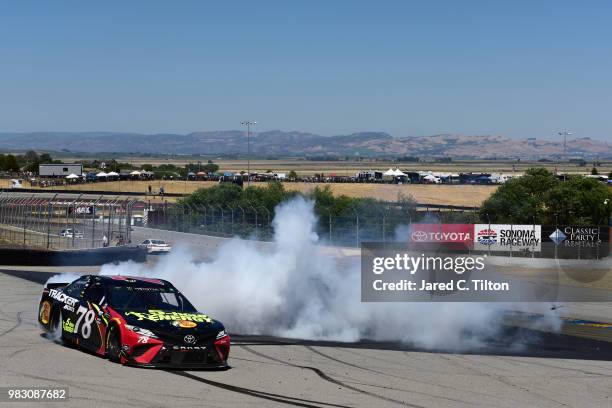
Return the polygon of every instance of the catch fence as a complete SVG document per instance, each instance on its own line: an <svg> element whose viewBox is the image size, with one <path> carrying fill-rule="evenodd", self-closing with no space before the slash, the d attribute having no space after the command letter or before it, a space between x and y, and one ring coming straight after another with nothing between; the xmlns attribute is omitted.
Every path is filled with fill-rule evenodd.
<svg viewBox="0 0 612 408"><path fill-rule="evenodd" d="M374 206L352 207L339 212L325 207L314 207L317 218L315 230L321 240L333 245L356 246L365 241L391 242L396 241L405 231L406 226L414 222L453 223L473 223L478 221L477 208L443 206L405 205L394 203L381 203ZM167 204L150 207L146 217L146 224L151 227L181 232L228 237L237 235L247 238L261 240L271 240L274 233L274 214L266 207L248 204L230 206L226 205Z"/></svg>
<svg viewBox="0 0 612 408"><path fill-rule="evenodd" d="M134 201L130 198L107 196L43 194L0 193L0 245L6 247L40 248L54 250L98 248L107 245L124 245L130 242L130 225Z"/></svg>

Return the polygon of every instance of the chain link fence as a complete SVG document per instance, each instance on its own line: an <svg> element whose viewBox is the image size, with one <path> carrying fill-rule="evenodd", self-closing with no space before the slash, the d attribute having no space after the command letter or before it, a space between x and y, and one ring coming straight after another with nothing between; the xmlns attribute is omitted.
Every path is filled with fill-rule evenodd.
<svg viewBox="0 0 612 408"><path fill-rule="evenodd" d="M370 241L389 242L396 241L406 227L414 222L449 223L478 223L478 209L433 207L411 205L407 206L394 203L383 203L374 207L362 208L350 208L339 213L323 207L315 209L318 217L316 232L322 240L334 245L357 246L362 242ZM234 206L181 204L167 205L151 207L147 213L147 225L154 228L190 233L228 237L237 235L242 237L266 241L272 239L274 232L273 220L274 214L266 207L251 205L238 205Z"/></svg>
<svg viewBox="0 0 612 408"><path fill-rule="evenodd" d="M43 194L0 193L0 246L44 249L55 250L96 248L108 245L124 245L130 243L131 221L134 201L126 198L107 196Z"/></svg>

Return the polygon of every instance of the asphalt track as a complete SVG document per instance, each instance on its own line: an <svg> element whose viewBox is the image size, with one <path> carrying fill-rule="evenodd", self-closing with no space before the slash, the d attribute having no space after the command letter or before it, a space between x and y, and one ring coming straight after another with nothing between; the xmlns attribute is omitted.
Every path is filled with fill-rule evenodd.
<svg viewBox="0 0 612 408"><path fill-rule="evenodd" d="M571 335L534 332L514 327L508 327L507 342L491 343L488 349L475 354L455 354L415 350L401 344L372 342L350 344L330 342L300 341L259 336L232 336L231 369L224 371L190 371L143 369L121 366L86 352L54 343L44 336L36 321L37 304L43 282L50 276L46 272L6 271L0 273L0 386L69 386L70 400L66 403L0 403L0 406L181 407L229 407L276 406L319 407L375 407L398 406L423 407L612 407L612 343L605 340L612 329L578 321L568 321L564 332L582 328L587 331ZM526 348L514 352L509 343L518 335L529 339Z"/></svg>

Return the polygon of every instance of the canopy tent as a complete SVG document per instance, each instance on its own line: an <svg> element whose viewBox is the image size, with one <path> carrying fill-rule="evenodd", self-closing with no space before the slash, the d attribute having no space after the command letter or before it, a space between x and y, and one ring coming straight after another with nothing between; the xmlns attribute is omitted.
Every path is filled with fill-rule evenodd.
<svg viewBox="0 0 612 408"><path fill-rule="evenodd" d="M102 171L98 173L97 172L96 177L107 177L108 175L108 174Z"/></svg>
<svg viewBox="0 0 612 408"><path fill-rule="evenodd" d="M206 173L202 171L198 171L200 172L197 172L197 176L205 176L206 174Z"/></svg>
<svg viewBox="0 0 612 408"><path fill-rule="evenodd" d="M394 172L394 176L399 177L407 177L407 174L403 173L401 170L397 169Z"/></svg>
<svg viewBox="0 0 612 408"><path fill-rule="evenodd" d="M69 174L71 175L66 176L66 179L72 179L70 180L77 179L80 177L73 173Z"/></svg>
<svg viewBox="0 0 612 408"><path fill-rule="evenodd" d="M107 176L110 177L118 177L119 175L118 173L114 172L111 172L107 173Z"/></svg>
<svg viewBox="0 0 612 408"><path fill-rule="evenodd" d="M394 170L390 168L389 170L383 173L383 176L395 176L395 172Z"/></svg>
<svg viewBox="0 0 612 408"><path fill-rule="evenodd" d="M136 176L140 176L141 174L141 172L137 170L135 170L131 172L130 175Z"/></svg>

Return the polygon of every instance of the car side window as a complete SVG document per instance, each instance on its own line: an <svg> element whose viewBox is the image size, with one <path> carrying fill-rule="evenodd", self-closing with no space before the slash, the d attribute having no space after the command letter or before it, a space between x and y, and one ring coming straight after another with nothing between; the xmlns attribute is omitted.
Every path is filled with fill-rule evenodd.
<svg viewBox="0 0 612 408"><path fill-rule="evenodd" d="M86 287L88 283L88 279L84 277L75 281L66 287L63 291L68 295L75 298L81 298Z"/></svg>
<svg viewBox="0 0 612 408"><path fill-rule="evenodd" d="M101 303L105 296L105 292L103 286L98 283L93 285L92 285L85 290L84 296L84 300L97 304L101 304Z"/></svg>

